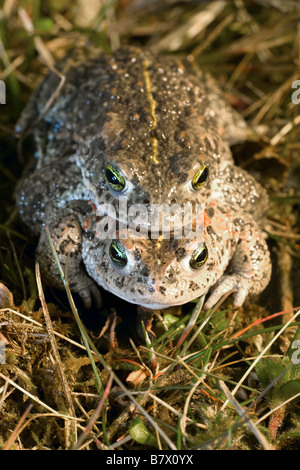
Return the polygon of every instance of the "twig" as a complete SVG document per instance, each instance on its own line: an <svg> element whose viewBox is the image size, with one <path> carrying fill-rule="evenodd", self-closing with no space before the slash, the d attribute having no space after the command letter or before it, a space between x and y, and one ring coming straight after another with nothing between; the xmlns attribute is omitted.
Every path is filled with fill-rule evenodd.
<svg viewBox="0 0 300 470"><path fill-rule="evenodd" d="M48 228L47 227L47 232L48 238L52 252L59 270L62 280L65 286L68 299L73 313L83 338L83 339L90 349L90 350L94 352L102 365L107 371L113 375L113 379L122 390L128 396L132 403L130 406L131 409L128 409L128 416L137 408L145 417L152 426L157 429L161 436L170 448L172 450L176 450L176 447L170 439L162 429L158 427L155 421L144 409L141 404L134 398L130 392L124 385L122 381L114 372L111 367L104 359L95 346L87 332L80 318L75 305L68 283L67 277L65 277L56 253L54 248Z"/></svg>
<svg viewBox="0 0 300 470"><path fill-rule="evenodd" d="M219 382L222 390L226 396L227 399L232 405L238 413L243 419L245 423L253 433L262 446L264 450L273 450L273 448L270 444L265 437L249 417L248 415L240 405L231 393L225 384L221 379Z"/></svg>
<svg viewBox="0 0 300 470"><path fill-rule="evenodd" d="M53 413L57 416L61 416L61 413L58 412L40 400L40 399L33 395L15 382L0 372L0 376L2 379L7 381L16 388L22 392L40 405L46 409ZM65 418L68 416L66 415L63 417Z"/></svg>
<svg viewBox="0 0 300 470"><path fill-rule="evenodd" d="M3 449L4 450L9 450L14 443L16 439L20 433L22 426L31 409L33 405L31 404L30 403L21 417L14 430L13 430L11 435L5 445Z"/></svg>
<svg viewBox="0 0 300 470"><path fill-rule="evenodd" d="M164 401L155 395L151 393L149 393L149 397L156 401L160 404L166 408L174 414L181 419L183 416L184 415L170 405L165 401ZM207 426L203 425L199 423L195 423L194 420L188 417L186 417L186 421L190 423L192 423L196 426L202 429L207 429Z"/></svg>
<svg viewBox="0 0 300 470"><path fill-rule="evenodd" d="M279 405L272 409L264 415L257 420L256 419L255 424L259 424L262 421L268 418L269 416L280 408L287 405L289 402L300 396L300 392L285 401L284 402L279 404Z"/></svg>
<svg viewBox="0 0 300 470"><path fill-rule="evenodd" d="M88 435L91 429L97 420L100 414L104 404L109 394L113 380L113 375L111 374L108 381L104 391L104 393L99 402L88 424L83 432L79 437L76 443L73 448L73 450L75 450L79 448L82 444Z"/></svg>
<svg viewBox="0 0 300 470"><path fill-rule="evenodd" d="M53 351L54 357L61 382L64 394L69 415L75 418L75 412L73 404L71 391L69 385L65 376L63 368L52 325L51 319L45 299L41 283L40 272L38 263L36 263L36 278L39 296L41 303L46 325L46 328L50 339L50 343ZM71 426L69 421L66 421L66 438L67 448L69 448L76 440L77 433L76 428L76 421L71 420Z"/></svg>
<svg viewBox="0 0 300 470"><path fill-rule="evenodd" d="M237 391L246 378L266 352L278 338L283 332L300 314L300 310L298 310L295 314L279 331L272 339L263 350L247 370L240 380L231 393L232 393L233 397ZM221 409L222 412L226 407L228 403L228 399L223 405Z"/></svg>
<svg viewBox="0 0 300 470"><path fill-rule="evenodd" d="M200 384L204 381L205 377L205 370L204 373L199 377L197 377L197 381L194 384L189 392L184 404L183 415L180 424L181 432L184 436L186 430L187 416L189 405L192 398L192 396Z"/></svg>
<svg viewBox="0 0 300 470"><path fill-rule="evenodd" d="M5 312L9 312L14 314L28 321L41 328L45 328L43 324L37 321L32 318L25 315L13 309L9 308L2 308L4 309L0 309L0 313ZM53 334L62 339L84 350L86 350L86 348L81 344L69 338L54 330L53 329Z"/></svg>
<svg viewBox="0 0 300 470"><path fill-rule="evenodd" d="M2 395L0 401L0 410L1 410L3 403L5 399L5 397L7 390L8 386L8 382L6 379L4 386L3 385Z"/></svg>
<svg viewBox="0 0 300 470"><path fill-rule="evenodd" d="M293 290L291 284L291 277L292 261L291 257L286 248L283 244L279 244L278 249L278 265L280 273L280 281L281 301L281 305L284 310L291 310L293 306ZM284 321L286 321L291 317L291 313L289 314L285 314Z"/></svg>

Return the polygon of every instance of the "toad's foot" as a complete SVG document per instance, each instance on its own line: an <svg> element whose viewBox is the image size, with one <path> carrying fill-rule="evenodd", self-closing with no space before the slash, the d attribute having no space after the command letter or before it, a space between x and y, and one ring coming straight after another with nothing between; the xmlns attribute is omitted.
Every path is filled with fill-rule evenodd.
<svg viewBox="0 0 300 470"><path fill-rule="evenodd" d="M93 303L97 309L100 309L102 305L102 298L99 289L96 285L93 280L86 275L85 272L79 272L76 277L76 283L71 285L70 284L70 289L73 293L77 293L81 298L86 309L90 309Z"/></svg>
<svg viewBox="0 0 300 470"><path fill-rule="evenodd" d="M248 279L238 274L234 274L230 275L223 275L209 296L204 305L204 309L208 309L213 307L224 295L229 294L233 291L235 291L234 296L234 307L240 307L244 302L246 298L251 291L253 286L251 279Z"/></svg>
<svg viewBox="0 0 300 470"><path fill-rule="evenodd" d="M205 303L204 308L210 308L218 302L222 296L228 294L232 291L235 291L234 298L234 307L240 307L244 302L248 294L258 294L263 291L270 279L271 273L271 267L270 254L265 240L263 234L253 218L249 214L237 221L236 227L240 223L240 230L236 242L235 250L229 266L232 270L232 274L224 274L217 283L208 299Z"/></svg>
<svg viewBox="0 0 300 470"><path fill-rule="evenodd" d="M98 309L102 304L100 290L93 280L89 277L84 268L81 255L82 241L82 233L80 224L77 215L65 210L56 223L52 223L49 227L49 232L60 266L71 292L78 294L81 298L85 308L90 309L93 302ZM42 277L49 285L60 289L64 289L65 285L55 261L53 255L49 242L46 230L42 229L41 234L36 252L36 258L40 265Z"/></svg>

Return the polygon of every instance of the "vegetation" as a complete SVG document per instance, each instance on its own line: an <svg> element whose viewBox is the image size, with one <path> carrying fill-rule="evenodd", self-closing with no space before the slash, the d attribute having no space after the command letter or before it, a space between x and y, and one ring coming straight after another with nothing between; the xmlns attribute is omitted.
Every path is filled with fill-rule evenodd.
<svg viewBox="0 0 300 470"><path fill-rule="evenodd" d="M203 1L113 0L87 2L63 0L5 0L0 3L0 79L6 83L6 105L0 105L0 174L1 184L0 227L0 407L0 449L110 449L127 450L150 449L239 449L243 450L264 449L285 450L300 449L300 354L296 347L300 329L299 247L300 163L299 103L292 101L293 83L300 78L299 66L300 52L299 6L297 2L270 0ZM71 296L66 281L66 291L61 293L44 288L34 261L35 241L28 238L18 219L14 199L14 190L25 165L35 151L32 141L19 139L14 130L15 123L33 90L52 65L75 45L84 44L88 40L106 51L115 50L121 43L147 46L162 53L185 54L218 79L232 104L243 114L257 135L257 140L233 147L235 161L253 174L268 190L271 202L266 228L274 267L271 283L262 295L247 302L243 308L233 309L229 298L208 312L201 311L202 299L178 309L156 312L152 327L155 338L144 328L144 345L138 343L129 327L137 314L132 306L107 295L104 312L84 312L78 299Z"/></svg>

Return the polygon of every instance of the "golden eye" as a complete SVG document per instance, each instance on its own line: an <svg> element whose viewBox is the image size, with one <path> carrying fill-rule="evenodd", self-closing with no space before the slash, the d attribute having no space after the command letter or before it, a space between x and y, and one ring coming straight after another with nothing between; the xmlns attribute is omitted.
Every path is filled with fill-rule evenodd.
<svg viewBox="0 0 300 470"><path fill-rule="evenodd" d="M200 269L204 264L207 260L208 256L208 252L207 248L205 244L203 244L194 251L192 255L189 263L191 268L195 270Z"/></svg>
<svg viewBox="0 0 300 470"><path fill-rule="evenodd" d="M125 179L124 178L120 171L114 166L112 164L108 163L105 170L105 177L107 182L111 189L112 189L117 192L119 192L123 191L126 185Z"/></svg>
<svg viewBox="0 0 300 470"><path fill-rule="evenodd" d="M124 248L121 244L121 243L117 241L113 241L110 245L109 250L109 254L111 259L116 266L121 267L125 267L127 263L128 259Z"/></svg>
<svg viewBox="0 0 300 470"><path fill-rule="evenodd" d="M194 190L199 190L202 185L207 181L209 175L209 171L207 166L203 166L197 171L193 178L192 182L192 186Z"/></svg>

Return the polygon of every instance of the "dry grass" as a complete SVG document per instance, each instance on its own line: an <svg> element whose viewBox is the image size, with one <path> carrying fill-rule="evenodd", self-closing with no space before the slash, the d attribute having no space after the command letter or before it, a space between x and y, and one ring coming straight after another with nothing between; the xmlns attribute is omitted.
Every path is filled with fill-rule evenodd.
<svg viewBox="0 0 300 470"><path fill-rule="evenodd" d="M0 233L0 280L14 294L14 305L9 294L0 287L5 302L0 310L0 345L5 344L5 363L0 365L0 448L9 449L246 449L300 449L300 366L291 360L297 352L291 348L300 330L299 248L300 158L299 105L291 101L293 81L299 79L300 39L298 2L277 0L190 2L143 0L112 2L90 2L5 0L0 11L0 78L6 82L8 103L1 106L0 176L1 180ZM224 88L233 105L244 115L258 136L255 142L247 142L232 149L237 163L255 175L269 191L271 202L267 227L274 268L272 280L265 293L238 310L231 309L230 298L211 312L201 313L201 302L185 306L180 317L171 312L157 313L154 342L142 347L127 339L126 320L129 314L127 305L110 300L111 311L101 337L94 328L83 325L77 312L76 303L66 288L67 294L43 292L38 270L34 265L34 242L27 240L16 217L13 193L26 159L32 154L32 143L26 140L20 147L12 129L31 92L47 70L75 44L85 43L87 38L105 50L115 49L121 44L147 45L158 51L192 55L200 66L214 75Z"/></svg>

